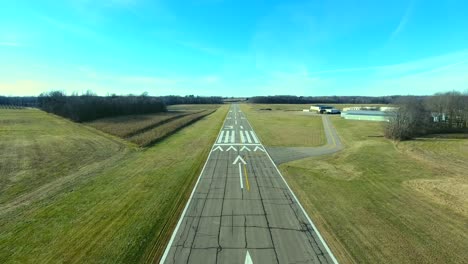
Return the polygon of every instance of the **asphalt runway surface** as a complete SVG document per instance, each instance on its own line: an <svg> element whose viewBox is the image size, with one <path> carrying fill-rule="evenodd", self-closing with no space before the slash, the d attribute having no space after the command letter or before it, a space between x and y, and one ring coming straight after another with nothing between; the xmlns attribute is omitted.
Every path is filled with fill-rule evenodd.
<svg viewBox="0 0 468 264"><path fill-rule="evenodd" d="M221 130L198 180L160 262L163 263L337 263L325 242L283 178L240 109L238 105L232 105Z"/></svg>

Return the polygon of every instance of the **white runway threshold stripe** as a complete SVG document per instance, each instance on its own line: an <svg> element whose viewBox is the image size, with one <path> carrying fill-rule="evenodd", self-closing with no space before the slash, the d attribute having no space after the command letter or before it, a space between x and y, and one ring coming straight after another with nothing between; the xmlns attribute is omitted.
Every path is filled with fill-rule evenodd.
<svg viewBox="0 0 468 264"><path fill-rule="evenodd" d="M244 135L242 131L240 131L241 143L245 143L245 139Z"/></svg>
<svg viewBox="0 0 468 264"><path fill-rule="evenodd" d="M235 131L232 131L231 136L230 143L235 143Z"/></svg>
<svg viewBox="0 0 468 264"><path fill-rule="evenodd" d="M251 130L250 132L252 136L252 140L253 139L255 143L259 143L259 141L257 137L253 131Z"/></svg>
<svg viewBox="0 0 468 264"><path fill-rule="evenodd" d="M249 131L244 131L245 133L245 137L246 135L247 141L248 143L252 143L250 136L248 132Z"/></svg>
<svg viewBox="0 0 468 264"><path fill-rule="evenodd" d="M226 131L226 134L224 139L224 143L228 143L229 141L229 137L230 131Z"/></svg>
<svg viewBox="0 0 468 264"><path fill-rule="evenodd" d="M222 130L218 138L217 143L221 143L222 141L223 136L225 131L223 130Z"/></svg>

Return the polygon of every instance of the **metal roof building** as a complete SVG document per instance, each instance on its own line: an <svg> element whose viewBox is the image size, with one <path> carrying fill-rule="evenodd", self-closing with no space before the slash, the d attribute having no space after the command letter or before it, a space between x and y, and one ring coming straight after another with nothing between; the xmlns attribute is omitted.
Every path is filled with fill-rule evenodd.
<svg viewBox="0 0 468 264"><path fill-rule="evenodd" d="M375 111L355 110L351 111L342 112L340 116L346 119L355 120L378 121L384 121L388 122L390 118L390 117L395 114L391 112Z"/></svg>

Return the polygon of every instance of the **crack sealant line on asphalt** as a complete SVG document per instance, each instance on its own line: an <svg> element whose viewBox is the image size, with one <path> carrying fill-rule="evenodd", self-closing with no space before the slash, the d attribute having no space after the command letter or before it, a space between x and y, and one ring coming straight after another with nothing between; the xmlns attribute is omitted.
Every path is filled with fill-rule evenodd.
<svg viewBox="0 0 468 264"><path fill-rule="evenodd" d="M167 245L163 255L160 261L160 263L164 263L167 257L178 231L182 223L189 206L192 200L201 178L205 170L209 160L213 152L210 151L204 165L193 188L191 194L181 215L175 229L174 230L171 237L169 242ZM225 118L222 125L219 130L218 132L218 136L220 136L221 135L226 122L227 118ZM213 145L212 149L215 146Z"/></svg>

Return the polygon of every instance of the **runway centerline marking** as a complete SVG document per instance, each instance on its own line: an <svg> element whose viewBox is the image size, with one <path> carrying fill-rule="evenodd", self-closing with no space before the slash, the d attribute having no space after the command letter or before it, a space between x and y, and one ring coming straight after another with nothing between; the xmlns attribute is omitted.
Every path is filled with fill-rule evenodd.
<svg viewBox="0 0 468 264"><path fill-rule="evenodd" d="M241 163L238 163L239 174L240 182L240 186L242 190L243 188L243 183L242 174Z"/></svg>
<svg viewBox="0 0 468 264"><path fill-rule="evenodd" d="M247 191L250 191L250 186L248 178L248 175L245 163L244 165L244 171L246 182ZM239 164L240 166L240 163Z"/></svg>

